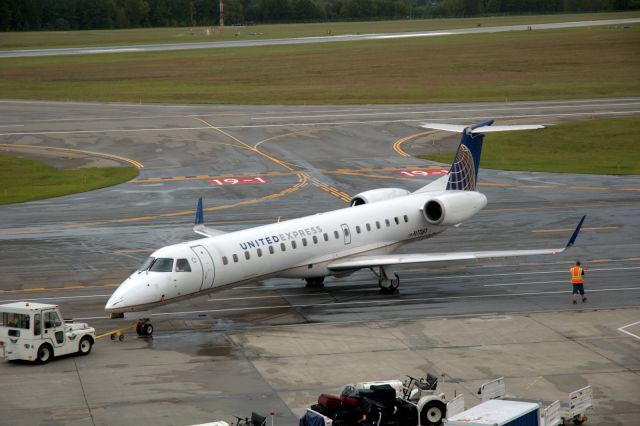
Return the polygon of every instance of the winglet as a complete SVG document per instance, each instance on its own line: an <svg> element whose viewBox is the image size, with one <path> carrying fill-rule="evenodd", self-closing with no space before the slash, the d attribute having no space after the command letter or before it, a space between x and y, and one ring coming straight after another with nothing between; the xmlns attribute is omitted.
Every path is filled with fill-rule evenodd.
<svg viewBox="0 0 640 426"><path fill-rule="evenodd" d="M203 210L202 201L202 197L199 197L196 210L195 221L194 225L203 225L204 223Z"/></svg>
<svg viewBox="0 0 640 426"><path fill-rule="evenodd" d="M565 248L568 248L573 246L576 240L580 230L586 217L586 215L584 215L579 222L577 226L567 244Z"/></svg>

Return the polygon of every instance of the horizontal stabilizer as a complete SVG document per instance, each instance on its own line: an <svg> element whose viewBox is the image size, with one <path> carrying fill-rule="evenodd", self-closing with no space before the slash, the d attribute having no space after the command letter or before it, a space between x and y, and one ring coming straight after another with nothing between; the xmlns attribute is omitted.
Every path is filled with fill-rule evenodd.
<svg viewBox="0 0 640 426"><path fill-rule="evenodd" d="M202 201L202 197L200 197L197 205L194 226L193 228L195 233L202 235L206 237L210 237L223 234L226 232L220 230L209 228L204 225L204 218Z"/></svg>
<svg viewBox="0 0 640 426"><path fill-rule="evenodd" d="M329 264L328 267L331 271L341 271L388 266L421 264L433 262L442 262L449 261L470 260L488 258L500 258L550 254L553 255L564 252L568 248L573 246L579 233L586 216L583 216L579 222L567 244L564 248L513 250L480 251L472 252L427 253L421 254L399 254L383 255L355 256L336 261Z"/></svg>
<svg viewBox="0 0 640 426"><path fill-rule="evenodd" d="M496 132L526 130L535 130L544 128L546 126L540 125L517 125L483 126L475 128L469 126L440 123L425 123L420 126L428 129L443 130L458 133L462 133L468 128L470 129L470 133L477 134Z"/></svg>

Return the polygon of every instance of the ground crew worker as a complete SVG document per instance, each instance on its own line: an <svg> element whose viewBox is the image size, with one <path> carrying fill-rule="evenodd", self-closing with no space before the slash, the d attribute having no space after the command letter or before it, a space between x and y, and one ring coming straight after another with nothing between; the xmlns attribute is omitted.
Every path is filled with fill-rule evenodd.
<svg viewBox="0 0 640 426"><path fill-rule="evenodd" d="M587 299L584 294L584 278L583 278L585 274L584 270L580 265L580 261L576 261L575 267L570 268L572 289L572 300L574 305L578 302L576 300L578 292L582 297L582 303L586 302Z"/></svg>

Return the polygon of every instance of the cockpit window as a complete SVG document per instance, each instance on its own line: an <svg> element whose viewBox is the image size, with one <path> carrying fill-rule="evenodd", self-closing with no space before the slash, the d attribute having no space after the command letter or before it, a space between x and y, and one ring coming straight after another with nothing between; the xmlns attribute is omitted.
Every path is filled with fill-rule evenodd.
<svg viewBox="0 0 640 426"><path fill-rule="evenodd" d="M177 259L176 266L176 272L191 272L191 268L187 259Z"/></svg>
<svg viewBox="0 0 640 426"><path fill-rule="evenodd" d="M153 257L148 257L144 262L138 269L138 271L144 271L148 270L152 263L154 262L155 258Z"/></svg>
<svg viewBox="0 0 640 426"><path fill-rule="evenodd" d="M159 258L155 260L151 266L150 271L157 272L171 272L173 269L173 263L174 259L170 258Z"/></svg>

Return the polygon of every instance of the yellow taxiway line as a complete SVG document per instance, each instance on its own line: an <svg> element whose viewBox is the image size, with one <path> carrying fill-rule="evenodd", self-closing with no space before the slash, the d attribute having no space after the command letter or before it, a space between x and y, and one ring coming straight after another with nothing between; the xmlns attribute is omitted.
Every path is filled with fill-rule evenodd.
<svg viewBox="0 0 640 426"><path fill-rule="evenodd" d="M70 148L54 147L33 145L15 144L0 144L0 147L6 148L35 149L53 151L77 153L93 156L103 157L106 158L113 159L129 163L135 167L139 169L143 169L144 165L137 161L129 158L116 155L112 154L90 151L80 149Z"/></svg>

